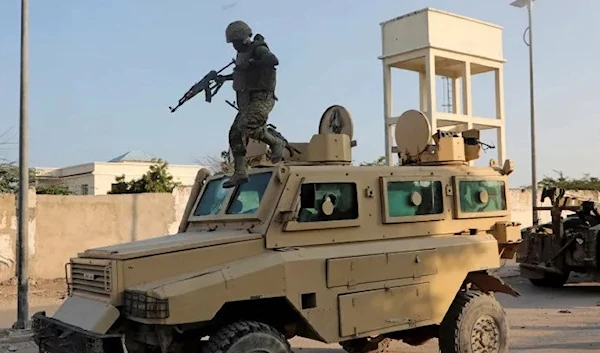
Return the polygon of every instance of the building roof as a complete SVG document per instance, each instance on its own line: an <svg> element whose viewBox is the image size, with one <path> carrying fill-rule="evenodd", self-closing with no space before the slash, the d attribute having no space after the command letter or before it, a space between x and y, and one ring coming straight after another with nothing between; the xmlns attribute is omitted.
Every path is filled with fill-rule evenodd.
<svg viewBox="0 0 600 353"><path fill-rule="evenodd" d="M116 157L108 161L111 162L152 162L156 158L150 154L140 150L132 150Z"/></svg>

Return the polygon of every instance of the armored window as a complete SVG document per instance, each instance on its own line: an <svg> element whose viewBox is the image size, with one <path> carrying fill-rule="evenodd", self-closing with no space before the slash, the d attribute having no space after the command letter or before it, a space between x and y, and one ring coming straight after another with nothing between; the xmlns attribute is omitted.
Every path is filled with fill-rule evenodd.
<svg viewBox="0 0 600 353"><path fill-rule="evenodd" d="M243 184L237 188L230 204L227 210L226 214L252 214L257 212L264 194L271 178L272 172L265 172L267 173L253 174L249 174L249 181Z"/></svg>
<svg viewBox="0 0 600 353"><path fill-rule="evenodd" d="M443 203L443 190L441 181L387 181L387 187L388 217L405 217L440 214L444 212Z"/></svg>
<svg viewBox="0 0 600 353"><path fill-rule="evenodd" d="M301 207L299 213L298 222L316 222L340 220L353 220L358 218L357 188L355 183L309 183L302 185L300 196Z"/></svg>
<svg viewBox="0 0 600 353"><path fill-rule="evenodd" d="M194 213L194 216L200 216L215 215L219 213L222 207L225 197L227 196L228 190L223 188L222 186L226 179L225 177L221 177L223 178L213 180L208 183L205 187L204 191Z"/></svg>
<svg viewBox="0 0 600 353"><path fill-rule="evenodd" d="M503 211L507 210L505 187L504 181L500 180L462 180L458 181L460 210L463 213L471 213L494 212Z"/></svg>

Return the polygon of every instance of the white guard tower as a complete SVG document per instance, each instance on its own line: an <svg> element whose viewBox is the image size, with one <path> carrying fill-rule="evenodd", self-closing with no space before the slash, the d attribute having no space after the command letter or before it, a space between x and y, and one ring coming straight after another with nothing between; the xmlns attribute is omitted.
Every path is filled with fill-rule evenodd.
<svg viewBox="0 0 600 353"><path fill-rule="evenodd" d="M433 134L438 130L463 131L474 128L479 130L497 129L497 161L502 164L505 159L505 137L503 67L502 27L462 16L430 8L426 8L382 23L382 54L379 58L383 62L385 138L386 158L388 165L394 165L393 153L397 150L393 145L394 128L398 117L392 116L391 68L395 68L419 72L420 110L428 117ZM472 115L471 75L495 71L495 92L496 112L495 117L481 117ZM452 80L453 113L448 113L436 111L436 75L448 77ZM462 92L460 92L459 79L462 79Z"/></svg>

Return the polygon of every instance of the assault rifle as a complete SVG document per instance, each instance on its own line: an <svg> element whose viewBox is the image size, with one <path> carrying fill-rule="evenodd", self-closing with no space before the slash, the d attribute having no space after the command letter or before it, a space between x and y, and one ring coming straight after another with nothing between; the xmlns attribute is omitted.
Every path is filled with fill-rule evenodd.
<svg viewBox="0 0 600 353"><path fill-rule="evenodd" d="M179 100L178 104L175 108L169 107L171 113L175 112L179 107L199 93L205 90L205 101L210 103L212 101L212 97L217 93L222 86L224 82L218 83L215 82L220 73L224 70L236 62L232 59L230 63L218 71L212 70L207 74L199 81L192 86ZM215 83L214 86L210 84Z"/></svg>

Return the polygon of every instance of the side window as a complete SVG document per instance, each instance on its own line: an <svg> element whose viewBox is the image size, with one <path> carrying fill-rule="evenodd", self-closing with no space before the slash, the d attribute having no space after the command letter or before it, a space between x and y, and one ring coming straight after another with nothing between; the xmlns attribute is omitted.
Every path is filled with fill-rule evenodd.
<svg viewBox="0 0 600 353"><path fill-rule="evenodd" d="M470 213L476 212L477 213L484 212L503 211L507 209L505 189L505 185L504 181L498 180L459 180L459 186L460 208L461 212Z"/></svg>
<svg viewBox="0 0 600 353"><path fill-rule="evenodd" d="M301 200L301 206L298 219L298 222L316 222L338 220L352 220L358 218L357 188L355 183L308 183L302 185L300 196Z"/></svg>
<svg viewBox="0 0 600 353"><path fill-rule="evenodd" d="M441 181L388 181L387 186L388 212L388 217L402 217L440 214L444 212L443 203L443 190Z"/></svg>

